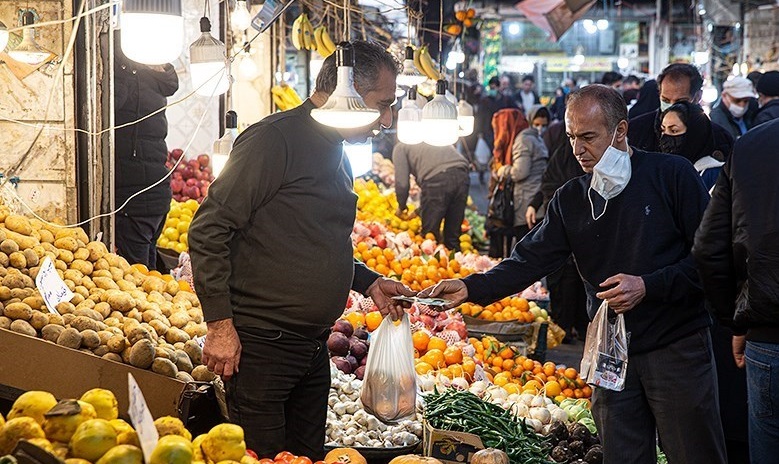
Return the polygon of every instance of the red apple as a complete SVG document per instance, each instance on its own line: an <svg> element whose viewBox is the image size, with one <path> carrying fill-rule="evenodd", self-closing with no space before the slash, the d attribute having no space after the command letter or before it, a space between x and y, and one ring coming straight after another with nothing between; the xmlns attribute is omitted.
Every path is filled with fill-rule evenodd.
<svg viewBox="0 0 779 464"><path fill-rule="evenodd" d="M197 157L197 160L201 168L204 168L210 165L210 156L206 154L202 154Z"/></svg>
<svg viewBox="0 0 779 464"><path fill-rule="evenodd" d="M180 193L186 185L185 182L179 179L173 179L170 184L173 193Z"/></svg>
<svg viewBox="0 0 779 464"><path fill-rule="evenodd" d="M178 148L171 150L170 154L173 158L173 159L177 160L181 158L184 153L182 149Z"/></svg>
<svg viewBox="0 0 779 464"><path fill-rule="evenodd" d="M198 184L198 180L194 178L190 178L186 180L186 186L195 186Z"/></svg>

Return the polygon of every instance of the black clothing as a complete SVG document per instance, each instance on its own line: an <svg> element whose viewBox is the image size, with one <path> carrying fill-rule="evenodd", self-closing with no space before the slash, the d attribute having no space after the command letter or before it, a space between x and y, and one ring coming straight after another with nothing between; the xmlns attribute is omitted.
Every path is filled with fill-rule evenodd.
<svg viewBox="0 0 779 464"><path fill-rule="evenodd" d="M492 152L494 145L494 134L492 126L492 119L494 114L498 111L505 108L514 108L513 102L508 98L498 93L497 95L483 95L479 101L478 109L475 115L475 126L474 133L477 134L481 133L485 141Z"/></svg>
<svg viewBox="0 0 779 464"><path fill-rule="evenodd" d="M636 117L659 109L659 94L657 82L654 80L648 80L643 85L639 91L637 102L629 109L629 118L632 119Z"/></svg>
<svg viewBox="0 0 779 464"><path fill-rule="evenodd" d="M637 100L639 92L639 89L625 89L622 94L623 98L628 105L634 100Z"/></svg>
<svg viewBox="0 0 779 464"><path fill-rule="evenodd" d="M761 107L759 109L755 115L752 127L755 127L759 125L779 118L779 99L775 99L770 101Z"/></svg>
<svg viewBox="0 0 779 464"><path fill-rule="evenodd" d="M565 100L565 96L556 96L553 103L549 108L551 119L561 121L564 119L566 108Z"/></svg>
<svg viewBox="0 0 779 464"><path fill-rule="evenodd" d="M295 109L271 115L245 130L236 140L229 160L195 215L189 230L189 241L196 287L206 322L233 317L236 326L285 331L313 338L327 332L343 311L344 302L351 288L364 293L378 275L353 258L351 235L357 210L351 168L342 148L343 139L337 131L317 123L309 116L314 103L308 100ZM318 278L324 271L328 278Z"/></svg>
<svg viewBox="0 0 779 464"><path fill-rule="evenodd" d="M628 130L628 142L630 146L636 148L650 152L657 152L659 148L657 143L658 139L656 135L661 122L659 109L653 112L647 113L630 119ZM714 153L719 152L718 156L711 155L720 161L725 161L732 151L734 140L728 130L716 124L712 123L712 130L714 138Z"/></svg>
<svg viewBox="0 0 779 464"><path fill-rule="evenodd" d="M584 175L584 172L573 154L573 150L566 135L564 122L560 121L550 125L543 137L549 150L549 160L543 175L541 187L529 204L538 210L544 203L548 203L557 189L573 178Z"/></svg>
<svg viewBox="0 0 779 464"><path fill-rule="evenodd" d="M461 227L464 217L470 183L469 170L453 168L436 175L420 184L420 214L423 234L430 232L434 234L437 242L442 243L450 250L460 250L460 244L459 237L462 232ZM441 224L443 220L443 241L441 235Z"/></svg>
<svg viewBox="0 0 779 464"><path fill-rule="evenodd" d="M746 330L748 340L756 342L779 343L779 284L775 278L779 269L779 194L778 188L779 168L775 158L779 150L779 120L752 129L737 141L733 156L727 162L716 184L711 201L695 238L694 253L708 301L713 313L723 325L734 328L735 333L743 334Z"/></svg>
<svg viewBox="0 0 779 464"><path fill-rule="evenodd" d="M525 288L540 278L558 269L573 252L589 297L588 310L591 319L601 304L594 295L601 290L600 283L612 276L621 273L642 277L646 288L645 298L624 316L627 329L632 334L629 349L631 354L647 352L667 345L709 325L710 321L704 310L702 293L690 251L695 233L709 197L692 165L680 157L634 150L631 157L632 177L624 191L608 202L608 207L598 222L592 219L588 193L591 180L590 174L573 179L555 193L542 223L516 245L511 256L486 273L471 275L463 279L468 289L469 300L479 304L487 304ZM598 212L605 210L604 202L596 192L589 192Z"/></svg>
<svg viewBox="0 0 779 464"><path fill-rule="evenodd" d="M166 112L162 111L136 124L115 130L115 202L117 207L122 205L130 196L163 178L169 172L165 165L168 151L165 141L167 134ZM115 92L115 124L119 126L142 118L163 108L167 103L167 97L172 95L178 90L178 78L172 65L168 64L164 65L164 72L158 72L144 65L133 62L118 55L115 70L114 88ZM148 216L165 215L170 208L171 192L169 182L162 182L161 184L133 199L122 211L133 216Z"/></svg>
<svg viewBox="0 0 779 464"><path fill-rule="evenodd" d="M717 157L712 155L715 150L714 146L713 125L711 121L700 106L686 102L679 102L660 115L661 119L672 109L680 114L680 118L687 128L685 134L671 136L663 134L659 126L655 129L658 140L658 147L662 153L676 154L684 157L694 164L701 158L707 156Z"/></svg>
<svg viewBox="0 0 779 464"><path fill-rule="evenodd" d="M721 126L726 129L735 140L739 138L743 135L739 126L734 117L721 101L717 105L713 107L710 113L710 117L712 122ZM750 99L747 111L742 118L742 120L748 131L754 124L754 117L757 111L757 103L755 99Z"/></svg>
<svg viewBox="0 0 779 464"><path fill-rule="evenodd" d="M156 242L164 228L166 215L146 216L131 216L122 211L115 215L115 238L118 254L131 263L143 264L150 269L157 269L157 261Z"/></svg>

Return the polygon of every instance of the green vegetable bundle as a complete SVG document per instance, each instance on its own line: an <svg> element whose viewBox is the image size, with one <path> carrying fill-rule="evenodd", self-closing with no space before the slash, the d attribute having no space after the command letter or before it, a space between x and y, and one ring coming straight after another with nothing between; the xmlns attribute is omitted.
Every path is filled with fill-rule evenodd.
<svg viewBox="0 0 779 464"><path fill-rule="evenodd" d="M513 414L497 405L485 401L470 392L450 389L440 393L435 392L425 396L425 407L424 418L434 428L450 431L471 433L479 436L485 446L502 450L508 455L511 463L524 464L550 464L548 457L550 450L549 443Z"/></svg>

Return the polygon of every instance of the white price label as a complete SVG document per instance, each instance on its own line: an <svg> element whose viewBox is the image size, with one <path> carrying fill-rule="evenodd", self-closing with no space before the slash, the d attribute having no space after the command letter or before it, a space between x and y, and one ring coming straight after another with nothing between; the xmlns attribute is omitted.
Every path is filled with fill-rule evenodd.
<svg viewBox="0 0 779 464"><path fill-rule="evenodd" d="M201 350L204 347L206 338L206 335L204 335L200 337L197 337L194 339L196 343L200 346Z"/></svg>
<svg viewBox="0 0 779 464"><path fill-rule="evenodd" d="M154 424L153 418L140 388L131 373L128 373L129 403L129 407L128 414L138 436L142 451L146 462L148 462L153 451L157 444L159 437L157 430Z"/></svg>
<svg viewBox="0 0 779 464"><path fill-rule="evenodd" d="M68 302L72 299L74 295L60 277L50 258L47 256L43 261L35 280L36 285L50 312L55 314L59 314L56 308L57 305L63 302Z"/></svg>

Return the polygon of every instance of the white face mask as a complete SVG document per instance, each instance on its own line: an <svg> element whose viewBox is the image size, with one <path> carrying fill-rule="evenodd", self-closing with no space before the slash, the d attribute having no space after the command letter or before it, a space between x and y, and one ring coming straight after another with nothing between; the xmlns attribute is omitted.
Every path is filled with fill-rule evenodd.
<svg viewBox="0 0 779 464"><path fill-rule="evenodd" d="M742 107L733 103L732 102L729 106L728 104L728 109L731 114L734 118L739 118L743 117L747 110L747 106L746 105Z"/></svg>
<svg viewBox="0 0 779 464"><path fill-rule="evenodd" d="M662 100L660 100L660 112L664 112L674 104L667 102L666 102Z"/></svg>
<svg viewBox="0 0 779 464"><path fill-rule="evenodd" d="M605 214L608 201L621 193L625 188L630 180L632 172L629 152L620 150L613 146L616 136L616 127L611 144L605 151L601 158L593 168L593 172L590 187L593 190L606 200L603 211L600 215L596 217L592 200L589 190L588 191L588 198L590 202L593 220L597 220Z"/></svg>

